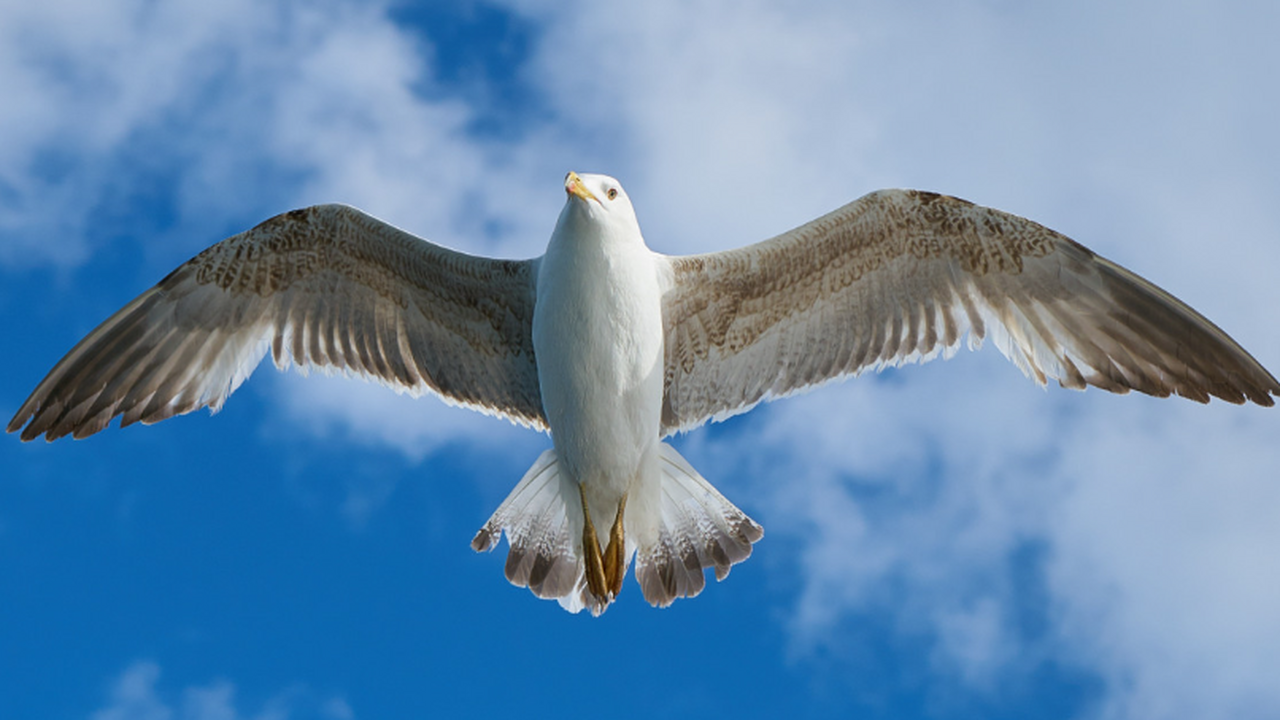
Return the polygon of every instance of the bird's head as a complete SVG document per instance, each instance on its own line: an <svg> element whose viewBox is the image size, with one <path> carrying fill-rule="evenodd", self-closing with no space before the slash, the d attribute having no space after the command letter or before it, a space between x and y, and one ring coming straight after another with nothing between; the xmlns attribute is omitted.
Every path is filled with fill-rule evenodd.
<svg viewBox="0 0 1280 720"><path fill-rule="evenodd" d="M560 226L585 226L594 232L621 237L640 238L638 223L631 202L618 180L605 175L569 172L563 182L568 199L559 221Z"/></svg>

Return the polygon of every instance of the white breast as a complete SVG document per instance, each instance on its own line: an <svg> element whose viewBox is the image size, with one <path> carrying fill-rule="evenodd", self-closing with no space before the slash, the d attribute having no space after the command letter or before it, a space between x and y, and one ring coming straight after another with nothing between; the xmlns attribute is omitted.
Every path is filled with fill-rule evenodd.
<svg viewBox="0 0 1280 720"><path fill-rule="evenodd" d="M562 215L540 265L532 332L543 404L560 462L571 477L586 488L593 514L611 518L619 497L642 472L647 458L656 457L663 385L663 340L660 290L654 255L645 247L637 231L600 222L571 204Z"/></svg>

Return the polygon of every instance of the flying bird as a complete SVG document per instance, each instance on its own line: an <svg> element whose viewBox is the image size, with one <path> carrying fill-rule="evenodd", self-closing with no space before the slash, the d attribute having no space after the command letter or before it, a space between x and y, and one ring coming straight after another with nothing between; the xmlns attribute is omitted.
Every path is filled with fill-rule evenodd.
<svg viewBox="0 0 1280 720"><path fill-rule="evenodd" d="M1220 328L1168 293L1055 231L1028 220L941 194L905 190L879 190L782 235L737 250L673 257L648 250L626 191L610 176L567 174L567 198L543 256L526 260L485 259L445 249L344 205L319 205L278 215L197 255L103 322L59 361L6 426L26 439L89 436L120 415L122 425L155 422L208 405L215 412L269 352L276 365L348 372L415 394L426 393L551 434L552 446L540 456L471 542L476 551L491 550L507 535L506 578L573 611L603 612L618 595L631 562L645 600L658 607L701 592L708 567L722 580L764 534L760 526L725 498L664 439L814 385L872 369L952 355L966 336L974 347L987 337L1033 381L1082 388L1273 405L1278 381Z"/></svg>

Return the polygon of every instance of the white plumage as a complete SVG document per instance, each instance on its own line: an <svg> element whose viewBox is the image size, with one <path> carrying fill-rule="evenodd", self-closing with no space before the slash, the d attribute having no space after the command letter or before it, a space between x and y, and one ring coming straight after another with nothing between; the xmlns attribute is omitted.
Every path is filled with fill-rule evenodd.
<svg viewBox="0 0 1280 720"><path fill-rule="evenodd" d="M275 363L351 372L415 394L431 391L447 400L550 432L554 446L538 459L472 541L477 550L491 549L507 533L507 579L574 610L604 611L616 596L633 556L642 593L655 606L702 591L706 567L722 579L762 535L760 527L728 501L662 438L835 378L955 352L966 333L974 346L988 336L1032 380L1084 387L1272 405L1280 383L1224 332L1171 295L1048 228L1015 216L932 193L892 190L875 192L779 237L736 250L682 258L649 252L626 193L612 177L569 174L567 201L543 257L523 262L472 257L433 245L343 205L323 205L287 213L213 246L179 268L95 329L52 369L7 425L24 439L90 435L122 415L122 425L154 422L204 406L218 407L270 350Z"/></svg>

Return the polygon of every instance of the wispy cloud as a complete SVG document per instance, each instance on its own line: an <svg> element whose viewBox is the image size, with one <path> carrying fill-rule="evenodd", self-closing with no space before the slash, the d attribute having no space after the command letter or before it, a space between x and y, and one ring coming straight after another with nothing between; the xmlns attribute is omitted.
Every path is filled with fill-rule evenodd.
<svg viewBox="0 0 1280 720"><path fill-rule="evenodd" d="M235 2L212 7L184 1L149 9L131 1L91 3L56 1L38 5L7 7L0 63L6 97L21 97L0 120L0 130L6 139L0 178L5 196L0 217L8 240L0 249L0 261L24 265L80 262L91 253L88 220L109 198L115 174L137 175L125 167L129 158L146 166L147 151L129 148L164 125L192 117L188 102L229 72L225 60L236 56L236 47L260 41L251 31L253 14Z"/></svg>
<svg viewBox="0 0 1280 720"><path fill-rule="evenodd" d="M305 718L320 720L353 720L356 716L345 700L336 696L321 699L302 687L289 688L270 697L256 710L242 708L236 697L236 685L224 680L217 680L205 685L193 685L177 689L161 686L161 668L154 661L142 660L134 663L124 670L111 685L107 704L90 715L91 720L291 720Z"/></svg>
<svg viewBox="0 0 1280 720"><path fill-rule="evenodd" d="M380 3L168 3L151 9L127 0L91 4L66 0L8 9L0 37L0 89L18 101L0 119L0 132L6 139L0 157L0 221L7 242L0 244L0 263L22 266L81 263L114 238L103 229L127 210L133 194L153 190L175 207L174 226L200 230L182 241L196 249L207 242L210 226L223 227L227 218L255 218L294 203L342 200L397 222L502 252L485 231L494 226L521 228L521 204L494 200L507 175L521 181L521 153L490 154L466 133L472 110L433 87L424 39L409 36L390 21Z"/></svg>
<svg viewBox="0 0 1280 720"><path fill-rule="evenodd" d="M1071 491L1055 509L1047 534L1056 552L1046 571L1061 620L1058 630L1070 653L1102 668L1115 690L1104 709L1106 717L1165 717L1190 715L1262 718L1280 715L1280 700L1269 670L1280 662L1280 570L1272 550L1280 545L1280 530L1274 521L1280 498L1274 471L1280 464L1280 451L1271 440L1276 425L1258 411L1176 407L1148 413L1117 405L1072 428L1068 443L1083 450L1066 456L1057 473L1072 483Z"/></svg>

